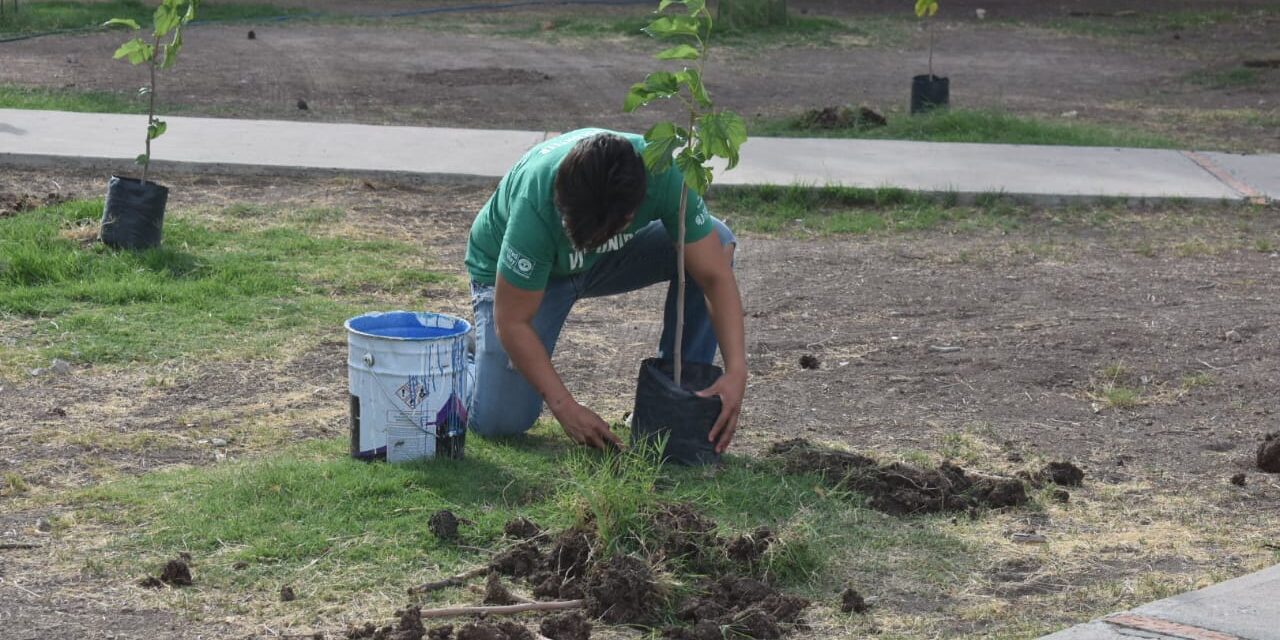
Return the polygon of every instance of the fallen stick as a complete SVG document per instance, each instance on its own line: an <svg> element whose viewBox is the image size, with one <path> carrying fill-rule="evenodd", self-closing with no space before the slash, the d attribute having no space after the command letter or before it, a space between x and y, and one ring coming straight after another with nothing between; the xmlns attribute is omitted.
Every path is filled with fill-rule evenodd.
<svg viewBox="0 0 1280 640"><path fill-rule="evenodd" d="M37 543L0 543L0 550L9 550L32 549L42 548L45 545Z"/></svg>
<svg viewBox="0 0 1280 640"><path fill-rule="evenodd" d="M491 570L489 566L484 566L441 580L422 584L408 589L408 593L412 595L430 592L448 587L461 586L471 579L482 576L487 575Z"/></svg>
<svg viewBox="0 0 1280 640"><path fill-rule="evenodd" d="M421 618L438 618L481 614L488 615L514 614L529 611L547 611L584 608L585 600L580 600L537 602L523 604L500 606L465 606L423 610L420 612Z"/></svg>

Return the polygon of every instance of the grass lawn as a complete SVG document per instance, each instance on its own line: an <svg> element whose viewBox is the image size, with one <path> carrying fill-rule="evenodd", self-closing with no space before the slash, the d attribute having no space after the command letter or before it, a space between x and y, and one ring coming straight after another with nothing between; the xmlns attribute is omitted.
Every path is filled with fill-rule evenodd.
<svg viewBox="0 0 1280 640"><path fill-rule="evenodd" d="M1180 145L1177 141L1161 136L1109 127L1060 120L1052 121L1009 114L995 111L952 109L911 116L905 114L892 116L885 127L868 127L853 120L847 127L825 128L811 124L811 119L803 115L777 119L755 121L749 126L753 136L800 137L817 137L980 143L1158 148L1174 148Z"/></svg>
<svg viewBox="0 0 1280 640"><path fill-rule="evenodd" d="M141 0L107 0L91 2L79 2L68 0L21 2L16 13L10 11L0 18L0 38L53 31L95 29L111 18L128 18L136 20L146 30L157 3L145 3ZM308 13L305 9L276 7L269 4L204 3L199 6L198 21L250 20Z"/></svg>

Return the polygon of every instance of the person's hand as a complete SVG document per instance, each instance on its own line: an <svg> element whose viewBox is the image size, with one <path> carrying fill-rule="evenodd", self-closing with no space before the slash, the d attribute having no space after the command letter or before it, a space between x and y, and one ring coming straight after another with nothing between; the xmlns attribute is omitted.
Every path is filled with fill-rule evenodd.
<svg viewBox="0 0 1280 640"><path fill-rule="evenodd" d="M608 424L594 412L570 399L561 410L552 412L567 434L575 443L598 449L622 449L622 441L616 434L611 431Z"/></svg>
<svg viewBox="0 0 1280 640"><path fill-rule="evenodd" d="M722 454L729 446L735 434L746 386L746 372L727 372L706 389L697 393L699 397L709 398L718 396L722 403L722 410L709 434L708 441L716 443L715 451Z"/></svg>

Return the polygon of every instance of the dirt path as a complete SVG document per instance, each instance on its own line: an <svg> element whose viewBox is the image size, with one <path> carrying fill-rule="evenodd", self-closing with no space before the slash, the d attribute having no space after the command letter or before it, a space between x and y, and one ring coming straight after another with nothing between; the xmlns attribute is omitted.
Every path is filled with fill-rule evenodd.
<svg viewBox="0 0 1280 640"><path fill-rule="evenodd" d="M562 130L593 124L641 131L657 114L621 115L619 106L628 86L652 70L653 41L612 36L589 39L558 36L553 24L579 12L579 8L551 7L538 10L476 14L501 25L446 29L429 20L418 25L389 19L362 26L294 22L254 25L256 40L247 40L245 25L202 25L189 31L186 58L165 77L160 96L179 112L195 115L494 128ZM977 21L968 6L956 6L938 26L936 66L951 79L954 105L1001 109L1019 113L1115 124L1180 136L1191 144L1241 150L1280 150L1280 133L1271 125L1280 99L1280 70L1258 70L1256 81L1232 88L1193 82L1195 74L1227 73L1245 58L1269 55L1280 14L1271 13L1182 32L1165 31L1123 39L1069 35L1044 27L1049 16L1018 3L990 4L988 21ZM772 118L840 104L866 104L892 115L905 109L911 76L925 71L926 38L907 20L876 20L865 25L866 34L837 36L835 46L722 48L708 73L716 99L750 117ZM118 33L44 38L5 44L0 84L132 93L142 73L110 58ZM864 13L834 8L830 3L798 4L795 11L846 18L857 28ZM524 24L550 27L540 35L516 38L498 34ZM593 9L593 14L617 17L643 15L647 7ZM1206 3L1184 5L1204 10Z"/></svg>

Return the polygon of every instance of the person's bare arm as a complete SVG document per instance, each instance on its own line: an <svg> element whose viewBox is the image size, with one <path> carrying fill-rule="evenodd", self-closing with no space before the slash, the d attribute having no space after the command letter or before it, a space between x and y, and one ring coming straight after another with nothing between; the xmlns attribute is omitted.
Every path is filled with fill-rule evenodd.
<svg viewBox="0 0 1280 640"><path fill-rule="evenodd" d="M722 410L708 438L716 444L716 452L722 452L728 448L735 434L747 381L745 334L741 297L731 265L732 248L721 244L717 235L713 233L697 242L685 246L686 269L703 290L707 300L713 326L725 364L725 374L699 395L706 397L719 396L722 402Z"/></svg>
<svg viewBox="0 0 1280 640"><path fill-rule="evenodd" d="M577 403L553 367L550 357L531 324L543 298L543 291L530 291L514 286L499 273L495 292L494 311L497 333L502 344L515 367L538 392L572 440L595 448L608 446L621 447L621 440L609 428L607 423L591 410Z"/></svg>

